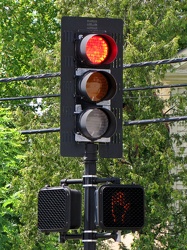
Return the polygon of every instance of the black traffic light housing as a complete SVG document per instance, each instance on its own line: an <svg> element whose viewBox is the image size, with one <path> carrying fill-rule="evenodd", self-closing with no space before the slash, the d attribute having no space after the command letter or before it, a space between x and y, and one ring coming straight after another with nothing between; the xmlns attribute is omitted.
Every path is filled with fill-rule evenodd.
<svg viewBox="0 0 187 250"><path fill-rule="evenodd" d="M61 156L82 157L85 153L85 143L97 143L100 156L108 158L117 158L122 156L122 109L123 83L122 79L123 67L123 23L121 19L98 18L76 17L62 17L62 24L61 71L61 140ZM98 94L95 93L97 88ZM99 56L100 52L103 55ZM95 90L93 89L96 84Z"/></svg>
<svg viewBox="0 0 187 250"><path fill-rule="evenodd" d="M144 225L144 190L142 186L136 185L112 185L103 185L98 188L95 193L96 209L96 225L102 229L121 230L136 230L141 229Z"/></svg>
<svg viewBox="0 0 187 250"><path fill-rule="evenodd" d="M65 186L66 187L46 187L41 189L38 194L38 227L40 231L48 233L51 232L66 232L70 229L75 229L80 227L81 223L81 192L77 190L71 189Z"/></svg>

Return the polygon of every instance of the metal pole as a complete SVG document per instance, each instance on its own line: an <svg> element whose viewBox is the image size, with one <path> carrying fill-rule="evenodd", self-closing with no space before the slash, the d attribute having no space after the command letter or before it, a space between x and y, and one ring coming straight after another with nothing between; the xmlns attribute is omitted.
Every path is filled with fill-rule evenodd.
<svg viewBox="0 0 187 250"><path fill-rule="evenodd" d="M84 250L96 250L96 244L97 240L96 235L97 234L94 219L94 215L95 205L94 196L96 188L97 185L94 184L94 180L96 177L96 171L97 151L97 144L91 143L87 143L89 144L86 144L84 161L85 165L85 172L83 178L83 187L85 188L85 192L84 199L85 199L84 203L85 207L84 222L84 231L83 236Z"/></svg>

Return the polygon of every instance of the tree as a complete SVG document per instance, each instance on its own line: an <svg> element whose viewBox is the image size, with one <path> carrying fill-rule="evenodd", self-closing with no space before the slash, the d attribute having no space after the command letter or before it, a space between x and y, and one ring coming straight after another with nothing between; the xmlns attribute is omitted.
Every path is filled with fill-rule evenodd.
<svg viewBox="0 0 187 250"><path fill-rule="evenodd" d="M54 1L48 0L42 1L24 1L6 0L0 3L0 13L1 17L0 32L0 66L1 64L0 73L0 77L7 77L25 75L32 73L36 73L32 65L33 60L38 61L37 49L49 51L52 50L57 38L56 33L60 26L56 19L57 11L54 5ZM23 95L25 88L26 88L27 93L30 86L30 82L19 84L8 84L5 89L5 84L0 84L0 89L3 96L11 95L14 96L18 93ZM42 72L40 69L37 73Z"/></svg>
<svg viewBox="0 0 187 250"><path fill-rule="evenodd" d="M28 56L28 64L23 65L18 59L17 64L10 64L10 60L4 61L4 71L11 75L28 72L53 72L60 71L60 44L57 40L60 32L57 28L61 15L70 15L108 17L115 17L124 19L124 63L128 63L169 58L173 57L179 48L183 46L183 35L178 27L185 26L185 18L180 18L180 12L185 13L185 4L180 1L166 1L162 0L148 1L114 0L84 1L55 1L55 6L50 5L51 13L47 21L43 17L34 30L32 25L34 18L34 2L22 3L11 2L9 8L17 4L23 7L16 13L22 22L22 15L26 16L28 4L28 16L31 16L30 26L25 25L24 30L31 34L28 39L23 35L25 46L21 46L19 51L5 49L7 55L11 55L14 59ZM98 160L97 174L101 177L114 176L120 177L123 183L137 182L146 188L146 225L139 233L139 237L134 243L133 249L156 249L155 242L170 249L175 246L175 237L179 231L178 237L178 247L183 247L185 240L185 222L184 218L186 206L181 194L172 189L174 178L169 171L178 163L182 161L181 157L176 158L172 148L172 138L170 137L167 124L151 125L124 127L124 155L123 159ZM83 159L61 158L59 154L59 135L54 133L42 135L27 135L26 140L25 166L19 170L20 179L16 178L16 186L23 192L16 210L17 213L22 214L19 235L20 241L14 249L70 249L81 248L81 243L69 241L58 247L56 235L44 236L37 232L37 191L46 184L58 185L61 178L80 178L83 172ZM15 111L17 129L29 129L55 127L59 126L59 98L42 100L41 104L34 100L32 109L30 103L20 102L20 107ZM124 120L139 120L163 116L164 101L159 98L159 93L151 90L145 91L134 91L124 92ZM124 87L149 86L153 83L158 84L160 78L169 67L163 66L124 70ZM59 79L48 79L29 82L22 88L17 88L15 84L11 84L7 91L2 84L3 95L20 93L24 94L59 93ZM44 37L41 32L40 43L36 37L41 27L47 27L48 36ZM37 12L43 13L42 17L46 16L43 11L48 2L37 3ZM179 213L173 205L175 201L181 199L182 209ZM18 28L15 21L12 32L12 37ZM1 40L8 39L4 28ZM11 44L16 44L15 40L7 44L9 49ZM56 12L52 12L53 6ZM55 21L54 26L50 23ZM41 112L37 113L39 107ZM55 34L51 38L50 34ZM11 92L12 88L16 92Z"/></svg>
<svg viewBox="0 0 187 250"><path fill-rule="evenodd" d="M15 130L13 120L11 117L11 113L9 110L0 108L0 143L1 147L0 156L0 239L1 245L0 249L12 249L13 244L18 244L19 240L18 234L19 236L20 214L16 210L16 208L22 195L22 190L17 187L13 181L12 176L20 177L19 172L22 166L24 159L23 154L24 150L22 136Z"/></svg>

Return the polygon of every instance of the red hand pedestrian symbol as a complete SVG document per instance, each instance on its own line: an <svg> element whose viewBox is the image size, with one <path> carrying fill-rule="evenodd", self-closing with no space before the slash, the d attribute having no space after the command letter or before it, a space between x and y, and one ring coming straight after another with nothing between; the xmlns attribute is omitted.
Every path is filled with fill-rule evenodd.
<svg viewBox="0 0 187 250"><path fill-rule="evenodd" d="M119 191L120 192L116 192L115 195L112 196L112 213L113 221L116 223L124 223L125 221L126 214L130 207L130 203L127 203L126 201L125 194L123 192Z"/></svg>

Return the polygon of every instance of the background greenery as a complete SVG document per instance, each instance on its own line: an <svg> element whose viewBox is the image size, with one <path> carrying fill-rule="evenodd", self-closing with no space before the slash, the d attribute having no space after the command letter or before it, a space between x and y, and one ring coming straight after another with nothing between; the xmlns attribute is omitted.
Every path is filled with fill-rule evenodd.
<svg viewBox="0 0 187 250"><path fill-rule="evenodd" d="M5 0L0 2L0 77L7 77L60 71L60 20L63 15L120 18L124 21L124 63L130 63L168 58L174 57L178 51L186 47L187 21L187 2L180 0L149 0L145 1L139 0L43 0ZM40 102L34 101L21 101L1 102L0 115L0 239L0 250L19 249L35 250L44 249L50 250L55 249L82 249L82 241L69 241L62 245L58 244L58 235L54 234L46 236L37 231L37 195L40 188L47 184L58 185L61 178L81 178L84 170L83 159L77 158L61 158L59 149L60 139L58 133L53 133L22 136L17 131L28 129L59 127L59 98L50 99ZM144 186L146 194L146 220L145 227L138 233L140 237L134 241L132 248L144 250L160 249L160 244L166 249L186 249L187 234L186 229L187 206L185 197L178 191L173 190L173 184L176 179L186 184L187 177L185 168L186 160L182 155L175 155L171 146L174 139L179 145L186 137L173 136L169 135L169 127L173 124L148 124L150 125L124 127L124 140L123 149L124 155L122 159L98 159L97 175L101 177L119 176L123 183L135 182ZM159 98L159 92L151 90L139 91L124 92L124 120L137 120L157 118L164 116L163 110L166 103ZM1 97L60 93L60 78L31 81L0 83L0 89ZM160 80L169 66L158 66L130 69L124 70L124 87L149 86L153 83L160 84ZM185 115L186 96L177 96L170 101L174 106L176 114ZM182 165L181 172L177 177L170 171L178 164ZM98 249L107 249L100 241ZM180 203L180 207L173 206L178 199ZM37 112L39 107L42 113ZM122 243L121 249L125 249Z"/></svg>

